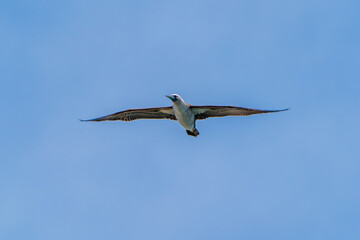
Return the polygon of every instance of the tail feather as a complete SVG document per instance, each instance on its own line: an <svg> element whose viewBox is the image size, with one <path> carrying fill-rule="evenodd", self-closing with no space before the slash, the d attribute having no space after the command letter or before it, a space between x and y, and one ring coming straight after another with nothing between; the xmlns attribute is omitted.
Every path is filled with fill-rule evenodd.
<svg viewBox="0 0 360 240"><path fill-rule="evenodd" d="M191 131L190 130L186 130L187 134L191 136L197 137L199 134L198 130L195 128Z"/></svg>

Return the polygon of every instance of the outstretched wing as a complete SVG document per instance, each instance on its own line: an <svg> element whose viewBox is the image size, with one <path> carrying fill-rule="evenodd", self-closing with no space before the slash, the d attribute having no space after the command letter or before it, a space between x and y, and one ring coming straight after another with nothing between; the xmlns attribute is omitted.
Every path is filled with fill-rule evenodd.
<svg viewBox="0 0 360 240"><path fill-rule="evenodd" d="M196 120L200 120L212 117L236 116L247 116L255 114L260 114L265 113L276 112L285 111L289 109L277 110L262 110L246 108L230 106L191 106L192 112L194 113L195 117Z"/></svg>
<svg viewBox="0 0 360 240"><path fill-rule="evenodd" d="M175 113L174 115L172 107L161 107L159 108L153 108L135 109L131 109L112 114L102 117L93 119L85 120L80 120L83 121L114 121L118 120L123 121L131 121L139 119L167 119L176 120Z"/></svg>

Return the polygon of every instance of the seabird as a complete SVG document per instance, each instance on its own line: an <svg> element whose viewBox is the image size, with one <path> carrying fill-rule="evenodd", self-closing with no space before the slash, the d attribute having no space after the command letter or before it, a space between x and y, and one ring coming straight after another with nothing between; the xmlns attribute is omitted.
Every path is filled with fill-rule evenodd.
<svg viewBox="0 0 360 240"><path fill-rule="evenodd" d="M151 108L135 109L131 109L119 112L102 117L86 120L80 120L83 121L114 121L118 120L123 121L131 121L139 119L168 119L178 121L185 129L187 134L196 137L200 134L196 127L195 120L201 120L213 117L236 116L250 116L248 115L285 111L289 109L275 110L262 110L231 106L197 106L188 104L177 94L173 94L165 96L173 102L173 106L167 107Z"/></svg>

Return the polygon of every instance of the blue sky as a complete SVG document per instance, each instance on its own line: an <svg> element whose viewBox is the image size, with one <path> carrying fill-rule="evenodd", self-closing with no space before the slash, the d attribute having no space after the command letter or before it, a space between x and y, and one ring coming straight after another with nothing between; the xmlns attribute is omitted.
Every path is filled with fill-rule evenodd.
<svg viewBox="0 0 360 240"><path fill-rule="evenodd" d="M360 239L359 149L359 108L360 1L281 0L267 1L66 1L5 1L0 2L1 55L0 126L0 239L189 239ZM229 105L265 109L292 108L287 112L247 117L231 117L200 121L196 124L201 135L197 138L189 137L178 123L166 120L144 120L129 122L82 123L77 120L101 116L129 108L167 106L172 104L164 95L178 92L191 105Z"/></svg>

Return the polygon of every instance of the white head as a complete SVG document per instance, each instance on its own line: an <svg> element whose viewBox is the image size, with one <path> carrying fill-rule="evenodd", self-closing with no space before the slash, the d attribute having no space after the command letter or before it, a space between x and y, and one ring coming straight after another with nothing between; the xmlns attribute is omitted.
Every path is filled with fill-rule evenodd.
<svg viewBox="0 0 360 240"><path fill-rule="evenodd" d="M177 94L172 94L170 95L166 95L166 97L170 99L173 103L175 103L179 101L182 102L184 102L182 98Z"/></svg>

